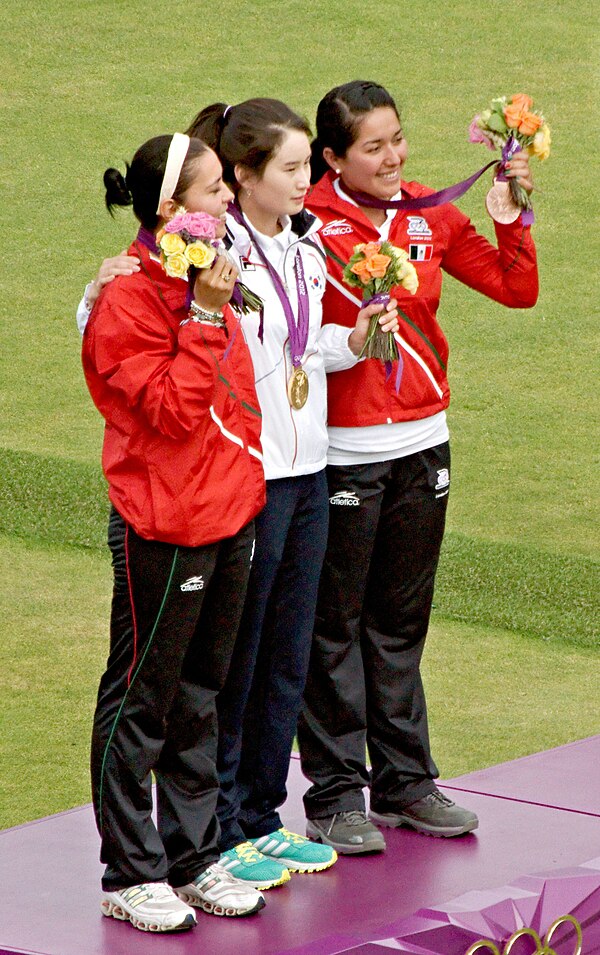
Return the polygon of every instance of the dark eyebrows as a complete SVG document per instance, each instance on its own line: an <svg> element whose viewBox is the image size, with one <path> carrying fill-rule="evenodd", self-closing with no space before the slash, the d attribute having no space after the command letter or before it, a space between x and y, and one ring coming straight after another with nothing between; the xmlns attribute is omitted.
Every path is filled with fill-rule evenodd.
<svg viewBox="0 0 600 955"><path fill-rule="evenodd" d="M383 142L383 138L374 138L374 139L366 141L362 144L365 147L372 145L379 145ZM391 138L394 139L398 137L398 136L403 137L403 132L400 127L393 135Z"/></svg>
<svg viewBox="0 0 600 955"><path fill-rule="evenodd" d="M309 152L306 156L296 160L290 160L282 165L284 170L293 168L301 165L309 161L310 161L311 155Z"/></svg>

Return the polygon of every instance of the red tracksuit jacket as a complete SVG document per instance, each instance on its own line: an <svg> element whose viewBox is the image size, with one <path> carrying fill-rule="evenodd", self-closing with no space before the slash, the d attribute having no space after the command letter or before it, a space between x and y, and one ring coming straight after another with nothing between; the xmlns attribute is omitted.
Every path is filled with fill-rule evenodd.
<svg viewBox="0 0 600 955"><path fill-rule="evenodd" d="M103 464L112 504L141 537L189 547L208 544L236 534L264 506L265 492L260 443L261 421L250 356L236 318L227 306L225 314L229 334L209 324L179 323L188 317L185 305L187 281L167 277L157 259L142 245L134 242L128 252L141 258L141 272L117 278L105 287L94 308L84 335L82 358L85 376L92 398L106 422L103 452Z"/></svg>
<svg viewBox="0 0 600 955"><path fill-rule="evenodd" d="M402 288L393 289L393 294L406 317L400 316L400 346L404 363L400 391L396 392L396 368L387 379L384 364L373 360L364 361L347 370L328 374L328 423L333 426L349 427L373 425L428 417L447 407L450 395L447 377L448 344L436 318L442 284L442 270L492 299L513 308L531 308L537 300L538 282L535 248L529 229L522 226L520 220L510 225L495 224L498 249L476 232L469 219L453 205L447 204L418 212L397 212L390 229L389 242L409 252L419 278L419 288L414 296ZM328 172L312 190L306 205L323 223L319 233L328 254L328 268L330 275L323 301L324 321L353 326L359 306L348 299L339 288L340 284L352 297L360 296L360 290L343 285L342 272L358 243L380 240L378 232L358 207L338 196L333 186L334 174ZM434 191L416 182L402 182L402 195L410 198L428 195Z"/></svg>

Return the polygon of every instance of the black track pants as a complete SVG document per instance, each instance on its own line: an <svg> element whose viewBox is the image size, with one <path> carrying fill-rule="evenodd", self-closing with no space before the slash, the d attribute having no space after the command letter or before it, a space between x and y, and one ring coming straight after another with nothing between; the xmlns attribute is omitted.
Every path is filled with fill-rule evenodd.
<svg viewBox="0 0 600 955"><path fill-rule="evenodd" d="M225 681L243 605L254 538L252 523L232 538L208 546L188 548L141 539L114 511L108 528L115 576L112 611L110 655L100 685L93 728L91 765L94 808L101 839L101 859L106 865L102 886L108 890L146 882L168 880L175 886L187 883L219 856L215 810L218 792L216 765L217 731L215 698ZM152 820L151 771L155 774L157 794L157 827Z"/></svg>
<svg viewBox="0 0 600 955"><path fill-rule="evenodd" d="M328 497L324 470L314 474L267 481L267 504L256 520L256 548L242 622L225 688L218 697L220 797L217 812L221 826L221 849L225 851L243 841L271 833L283 825L277 809L285 802L289 763L308 667L319 579L327 538Z"/></svg>
<svg viewBox="0 0 600 955"><path fill-rule="evenodd" d="M450 447L446 444L389 462L328 468L330 503L330 534L320 587L304 709L297 729L303 772L314 783L304 798L307 817L316 818L347 810L364 809L363 787L371 785L371 808L381 812L398 810L432 791L438 773L430 753L426 706L420 672L420 663L429 621L435 577L444 528L449 486ZM365 751L367 744L373 772L367 772Z"/></svg>

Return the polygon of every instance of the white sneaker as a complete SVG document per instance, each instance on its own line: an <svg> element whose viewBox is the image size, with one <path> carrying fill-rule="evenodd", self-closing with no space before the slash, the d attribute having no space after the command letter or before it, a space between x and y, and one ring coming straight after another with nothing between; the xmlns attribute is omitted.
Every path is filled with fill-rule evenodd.
<svg viewBox="0 0 600 955"><path fill-rule="evenodd" d="M129 887L118 891L102 893L101 908L103 915L130 922L137 929L148 932L165 932L189 929L197 925L194 910L180 900L171 887L165 883L146 883Z"/></svg>
<svg viewBox="0 0 600 955"><path fill-rule="evenodd" d="M194 882L174 889L180 899L192 906L198 907L210 914L221 916L241 916L254 914L264 907L265 903L263 896L254 887L234 877L219 863L213 863L196 878Z"/></svg>

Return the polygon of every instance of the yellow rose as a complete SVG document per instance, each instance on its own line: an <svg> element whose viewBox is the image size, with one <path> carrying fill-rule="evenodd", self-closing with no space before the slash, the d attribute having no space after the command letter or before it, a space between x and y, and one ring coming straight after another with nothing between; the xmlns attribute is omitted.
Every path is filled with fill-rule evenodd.
<svg viewBox="0 0 600 955"><path fill-rule="evenodd" d="M185 256L190 264L199 269L206 268L212 263L216 256L216 251L213 247L208 245L201 241L197 241L189 244L185 251Z"/></svg>
<svg viewBox="0 0 600 955"><path fill-rule="evenodd" d="M161 238L159 243L160 247L165 253L167 255L171 255L175 253L183 253L186 247L186 243L181 237L174 233L169 233L165 232Z"/></svg>
<svg viewBox="0 0 600 955"><path fill-rule="evenodd" d="M392 253L398 264L401 265L407 261L409 257L408 252L400 248L392 246Z"/></svg>
<svg viewBox="0 0 600 955"><path fill-rule="evenodd" d="M546 160L550 154L551 136L549 126L545 122L540 129L535 134L532 142L528 148L528 152L532 155L536 156L540 161Z"/></svg>
<svg viewBox="0 0 600 955"><path fill-rule="evenodd" d="M401 279L402 286L410 293L414 295L418 289L419 283L417 272L415 268L411 263L407 261L404 267L404 273Z"/></svg>
<svg viewBox="0 0 600 955"><path fill-rule="evenodd" d="M178 278L183 277L188 273L189 264L184 254L177 252L164 258L164 268L167 275Z"/></svg>

